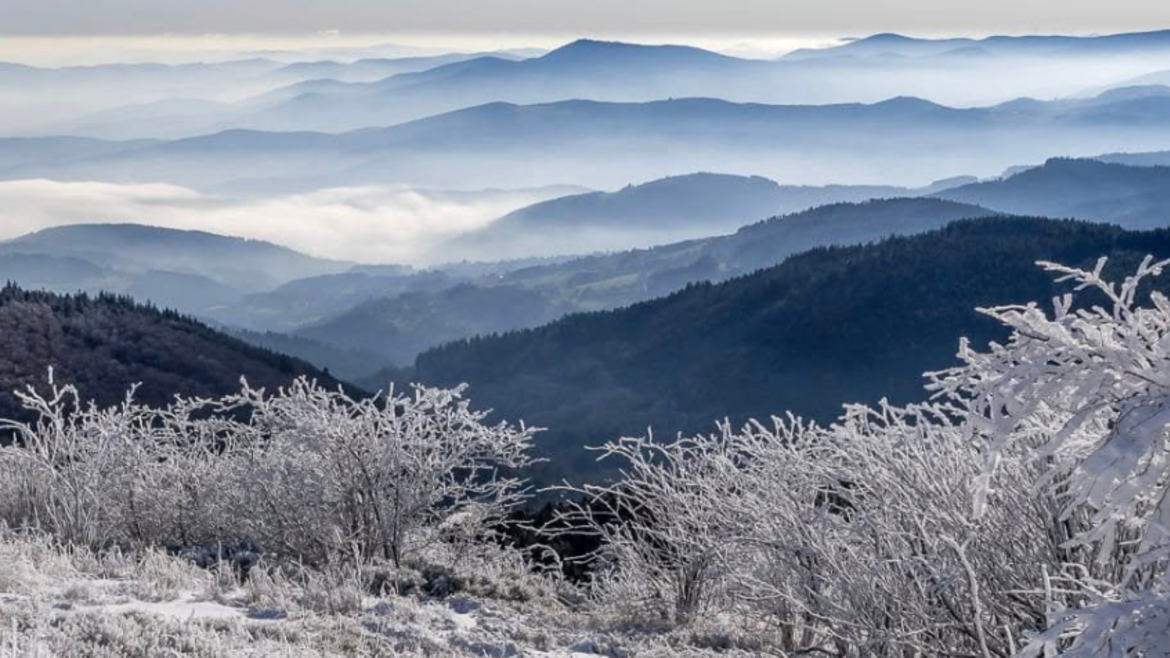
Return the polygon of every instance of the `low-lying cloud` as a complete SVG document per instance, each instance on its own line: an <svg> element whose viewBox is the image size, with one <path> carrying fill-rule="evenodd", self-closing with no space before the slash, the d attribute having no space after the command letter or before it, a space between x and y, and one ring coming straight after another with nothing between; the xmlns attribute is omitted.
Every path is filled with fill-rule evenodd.
<svg viewBox="0 0 1170 658"><path fill-rule="evenodd" d="M549 188L530 190L457 192L408 189L396 186L368 186L325 189L303 194L247 199L210 195L170 184L145 184L129 185L93 182L76 183L44 180L0 181L0 239L9 239L44 228L81 223L138 223L170 228L196 230L269 241L314 255L370 263L424 263L444 260L444 255L434 248L452 237L479 228L518 208L568 193L572 190Z"/></svg>

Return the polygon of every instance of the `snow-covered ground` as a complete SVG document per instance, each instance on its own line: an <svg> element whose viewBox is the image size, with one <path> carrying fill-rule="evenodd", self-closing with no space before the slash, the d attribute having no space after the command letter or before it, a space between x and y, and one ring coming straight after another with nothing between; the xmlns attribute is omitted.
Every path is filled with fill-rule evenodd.
<svg viewBox="0 0 1170 658"><path fill-rule="evenodd" d="M38 540L6 538L0 539L0 658L207 656L305 657L328 656L432 656L508 658L608 658L709 655L682 636L664 636L607 627L591 615L575 610L555 596L497 598L459 593L440 598L417 595L370 596L341 579L308 579L296 584L262 572L240 584L233 575L201 570L179 559L153 553L137 556L97 556L85 551L61 552Z"/></svg>

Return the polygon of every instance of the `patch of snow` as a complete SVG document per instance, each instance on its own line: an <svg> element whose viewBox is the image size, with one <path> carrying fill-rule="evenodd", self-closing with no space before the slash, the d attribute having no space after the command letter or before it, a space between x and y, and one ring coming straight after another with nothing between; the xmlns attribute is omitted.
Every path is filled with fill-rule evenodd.
<svg viewBox="0 0 1170 658"><path fill-rule="evenodd" d="M198 601L191 593L172 601L158 602L134 601L118 604L90 606L78 606L78 609L98 611L111 614L122 614L137 612L178 619L243 619L246 615L244 610L212 601Z"/></svg>

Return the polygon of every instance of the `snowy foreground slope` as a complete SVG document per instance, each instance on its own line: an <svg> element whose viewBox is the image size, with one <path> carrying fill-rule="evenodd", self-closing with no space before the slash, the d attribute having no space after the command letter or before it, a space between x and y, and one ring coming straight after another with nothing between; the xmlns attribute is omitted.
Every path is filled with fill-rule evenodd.
<svg viewBox="0 0 1170 658"><path fill-rule="evenodd" d="M555 658L710 655L701 645L728 648L736 644L730 635L659 635L607 628L605 620L579 613L535 582L505 584L482 577L476 594L372 596L359 590L351 573L323 574L300 583L260 573L240 585L234 574L201 569L182 559L153 552L138 556L100 555L85 550L61 551L38 539L6 534L0 541L0 656L39 657L271 656L290 657L335 656L467 656Z"/></svg>

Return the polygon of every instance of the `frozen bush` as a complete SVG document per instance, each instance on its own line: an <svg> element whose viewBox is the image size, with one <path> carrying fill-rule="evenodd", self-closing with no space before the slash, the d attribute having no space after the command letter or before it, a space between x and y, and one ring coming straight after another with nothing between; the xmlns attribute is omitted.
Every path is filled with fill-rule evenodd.
<svg viewBox="0 0 1170 658"><path fill-rule="evenodd" d="M223 411L246 409L251 420L239 426L232 442L240 485L231 488L239 525L264 546L314 561L347 551L355 551L362 557L380 557L401 565L406 556L439 539L441 528L453 518L487 531L525 497L522 480L511 475L531 463L528 451L535 430L504 424L486 425L484 412L472 411L461 389L446 390L417 387L411 396L390 395L385 401L351 399L339 392L326 391L303 379L273 396L246 387L239 395L220 401Z"/></svg>
<svg viewBox="0 0 1170 658"><path fill-rule="evenodd" d="M903 408L850 406L838 422L822 428L791 418L734 431L724 423L716 435L659 443L649 439L624 439L603 446L603 457L622 460L622 479L610 485L569 488L585 498L555 519L560 532L587 533L600 538L596 589L601 599L644 602L677 623L689 623L701 612L729 614L758 629L785 653L820 653L842 656L969 655L983 658L1025 656L1165 655L1170 626L1170 343L1170 301L1154 291L1143 306L1138 287L1168 264L1147 258L1120 286L1103 280L1104 260L1092 271L1041 264L1108 302L1104 307L1077 307L1071 294L1058 298L1051 318L1034 304L982 310L1012 329L1011 340L982 354L963 341L957 368L927 375L933 401Z"/></svg>
<svg viewBox="0 0 1170 658"><path fill-rule="evenodd" d="M107 410L81 404L75 389L50 381L47 396L30 389L19 394L25 406L39 414L38 422L8 425L18 435L15 445L0 450L0 518L15 526L37 527L63 542L97 547L157 545L224 555L223 547L258 545L267 551L315 563L341 558L402 560L413 552L444 538L443 528L456 519L464 537L488 532L525 494L522 480L512 475L527 465L534 430L502 423L491 425L462 398L462 390L416 388L410 396L355 400L302 379L273 394L244 385L240 393L217 400L177 400L163 410L137 405L131 392L123 404Z"/></svg>

